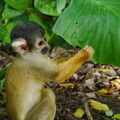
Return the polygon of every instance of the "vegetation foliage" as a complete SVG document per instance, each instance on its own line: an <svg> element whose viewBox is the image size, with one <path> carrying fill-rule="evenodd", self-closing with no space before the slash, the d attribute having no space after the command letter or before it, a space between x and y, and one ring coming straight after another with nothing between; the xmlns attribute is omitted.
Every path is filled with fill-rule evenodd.
<svg viewBox="0 0 120 120"><path fill-rule="evenodd" d="M119 51L120 45L120 0L85 0L43 0L0 0L0 39L2 43L7 44L11 43L9 34L11 30L14 26L20 22L29 20L30 21L34 21L40 24L45 30L48 43L54 46L58 45L67 48L69 43L74 46L78 46L82 47L86 45L90 45L91 46L95 49L95 53L93 59L95 61L101 63L108 64L112 64L118 66L120 66L120 49ZM56 36L58 35L62 37L60 37Z"/></svg>
<svg viewBox="0 0 120 120"><path fill-rule="evenodd" d="M52 28L55 23L55 22L57 18L61 13L62 11L65 7L68 2L69 4L69 1L67 0L31 0L1 0L0 3L0 40L5 41L3 42L8 44L11 43L9 34L10 34L11 29L17 24L23 21L34 21L41 25L45 30L46 31L46 35L48 42L52 35L52 38L52 39L56 36L51 34L53 33L52 32ZM61 45L66 48L67 46L66 42L61 38L59 37L60 38L56 37L59 38L54 43L52 42L54 45L55 46L57 45ZM61 44L63 43L63 45ZM62 40L62 43L61 42Z"/></svg>
<svg viewBox="0 0 120 120"><path fill-rule="evenodd" d="M53 29L54 32L61 36L67 41L71 44L75 46L82 46L88 45L92 46L95 50L95 54L94 55L93 60L99 63L110 64L117 65L115 66L120 66L120 18L120 0L72 0L68 8L65 9L58 19Z"/></svg>

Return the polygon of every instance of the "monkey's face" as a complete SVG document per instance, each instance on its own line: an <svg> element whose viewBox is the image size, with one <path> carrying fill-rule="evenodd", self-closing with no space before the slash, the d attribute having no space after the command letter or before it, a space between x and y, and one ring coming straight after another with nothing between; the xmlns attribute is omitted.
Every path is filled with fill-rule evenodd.
<svg viewBox="0 0 120 120"><path fill-rule="evenodd" d="M46 38L44 37L41 39L38 38L37 40L36 38L35 47L34 51L38 53L45 54L49 51L50 47L46 41Z"/></svg>
<svg viewBox="0 0 120 120"><path fill-rule="evenodd" d="M24 38L19 38L13 41L12 46L15 50L17 52L21 54L28 52L32 52L36 53L45 54L49 51L50 47L46 41L46 38L44 37L42 38L37 38L33 41L35 42L32 42L32 44L27 43L27 40L23 39Z"/></svg>

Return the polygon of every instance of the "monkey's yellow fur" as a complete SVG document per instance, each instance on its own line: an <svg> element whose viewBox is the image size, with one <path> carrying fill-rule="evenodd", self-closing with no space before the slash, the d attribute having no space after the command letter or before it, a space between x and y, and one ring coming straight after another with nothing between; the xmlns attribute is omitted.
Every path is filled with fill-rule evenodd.
<svg viewBox="0 0 120 120"><path fill-rule="evenodd" d="M17 56L11 66L7 73L6 78L6 85L5 90L6 88L6 93L7 109L9 117L10 120L54 120L55 114L56 113L55 96L53 91L47 88L43 88L43 84L49 81L52 81L61 82L65 80L71 76L77 69L81 67L83 63L91 58L94 52L94 51L91 47L87 46L86 47L82 49L82 50L69 60L60 64L57 64L53 61L41 54L41 55L37 53L26 53L20 56Z"/></svg>

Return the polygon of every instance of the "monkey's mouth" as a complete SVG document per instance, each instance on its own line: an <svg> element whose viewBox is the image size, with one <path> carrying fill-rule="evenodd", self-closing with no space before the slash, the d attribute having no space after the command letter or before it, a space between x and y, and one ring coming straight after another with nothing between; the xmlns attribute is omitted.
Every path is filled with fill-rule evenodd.
<svg viewBox="0 0 120 120"><path fill-rule="evenodd" d="M49 50L49 48L48 47L44 47L41 51L42 54L46 54Z"/></svg>

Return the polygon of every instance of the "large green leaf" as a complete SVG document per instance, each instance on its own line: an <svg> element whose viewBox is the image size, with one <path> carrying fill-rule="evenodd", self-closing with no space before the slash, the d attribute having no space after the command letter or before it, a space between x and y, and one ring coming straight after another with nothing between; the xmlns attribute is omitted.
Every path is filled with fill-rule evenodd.
<svg viewBox="0 0 120 120"><path fill-rule="evenodd" d="M4 0L7 4L14 8L18 10L24 10L29 6L30 2L30 0Z"/></svg>
<svg viewBox="0 0 120 120"><path fill-rule="evenodd" d="M15 17L19 16L20 15L25 11L23 10L19 11L11 8L8 6L6 6L2 15L3 16L1 20L9 19Z"/></svg>
<svg viewBox="0 0 120 120"><path fill-rule="evenodd" d="M2 12L3 12L5 4L3 1L4 0L0 0L0 16Z"/></svg>
<svg viewBox="0 0 120 120"><path fill-rule="evenodd" d="M6 27L8 31L8 33L6 37L4 38L5 42L6 43L10 44L11 42L10 37L10 33L13 28L16 24L20 23L22 21L12 21L14 22L9 22L6 26Z"/></svg>
<svg viewBox="0 0 120 120"><path fill-rule="evenodd" d="M36 9L37 9L41 12L48 15L55 16L59 16L59 15L64 8L67 0L34 0L34 4Z"/></svg>
<svg viewBox="0 0 120 120"><path fill-rule="evenodd" d="M40 25L45 29L47 41L50 37L50 35L48 31L47 32L47 27L42 21L38 15L34 13L31 13L28 18L29 21L33 21L38 23Z"/></svg>
<svg viewBox="0 0 120 120"><path fill-rule="evenodd" d="M95 61L106 64L111 64L115 65L120 66L120 0L72 0L68 8L64 10L64 11L60 16L57 21L53 29L53 31L57 34L61 36L71 44L75 46L80 46L82 47L86 45L90 45L95 49L95 53L93 59Z"/></svg>
<svg viewBox="0 0 120 120"><path fill-rule="evenodd" d="M1 23L0 24L0 40L1 40L6 36L8 32L4 25Z"/></svg>

